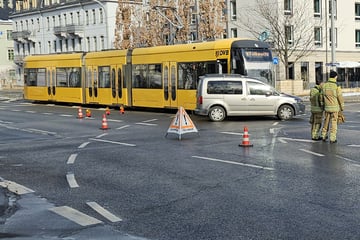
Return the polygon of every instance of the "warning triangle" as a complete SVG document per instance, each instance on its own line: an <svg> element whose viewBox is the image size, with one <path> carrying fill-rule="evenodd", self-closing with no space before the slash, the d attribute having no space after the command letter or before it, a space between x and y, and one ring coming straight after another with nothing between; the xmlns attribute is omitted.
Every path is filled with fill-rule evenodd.
<svg viewBox="0 0 360 240"><path fill-rule="evenodd" d="M183 107L179 107L179 109L171 123L169 128L167 132L167 134L170 133L174 133L179 135L179 139L181 140L181 135L187 133L195 132L197 133L198 131L193 122Z"/></svg>

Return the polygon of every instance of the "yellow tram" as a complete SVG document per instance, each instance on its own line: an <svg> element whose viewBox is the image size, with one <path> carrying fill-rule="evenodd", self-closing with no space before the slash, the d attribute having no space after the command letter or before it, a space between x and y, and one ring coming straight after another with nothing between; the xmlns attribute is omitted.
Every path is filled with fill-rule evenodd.
<svg viewBox="0 0 360 240"><path fill-rule="evenodd" d="M196 90L199 76L211 73L235 73L252 76L268 82L272 81L271 67L272 61L271 51L266 43L254 40L242 39L224 39L214 41L122 50L109 50L96 52L40 55L26 57L24 66L25 98L30 100L77 103L82 104L95 104L113 106L122 105L132 107L165 108L177 108L181 106L192 111L196 106Z"/></svg>

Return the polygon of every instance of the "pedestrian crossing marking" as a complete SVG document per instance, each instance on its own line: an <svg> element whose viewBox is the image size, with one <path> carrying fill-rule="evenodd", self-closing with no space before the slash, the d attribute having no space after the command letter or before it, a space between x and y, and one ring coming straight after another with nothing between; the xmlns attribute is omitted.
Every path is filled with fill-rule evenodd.
<svg viewBox="0 0 360 240"><path fill-rule="evenodd" d="M49 210L73 222L82 226L87 226L99 224L103 222L95 218L85 214L77 210L67 206L60 206L62 207L58 207L50 208Z"/></svg>
<svg viewBox="0 0 360 240"><path fill-rule="evenodd" d="M122 219L109 212L109 211L104 208L97 203L95 202L87 202L87 205L91 207L94 210L107 219L112 222L117 222L122 221Z"/></svg>

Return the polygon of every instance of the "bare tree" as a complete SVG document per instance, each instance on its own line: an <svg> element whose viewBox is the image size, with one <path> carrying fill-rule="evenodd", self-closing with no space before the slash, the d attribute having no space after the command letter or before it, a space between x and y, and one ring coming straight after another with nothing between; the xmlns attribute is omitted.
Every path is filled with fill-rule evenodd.
<svg viewBox="0 0 360 240"><path fill-rule="evenodd" d="M269 34L268 42L272 45L273 49L278 55L285 68L286 78L287 80L289 77L289 68L302 58L308 56L314 49L314 34L315 22L311 21L309 7L310 1L303 0L301 1L293 1L293 8L288 10L279 7L278 3L270 0L255 0L254 5L245 9L240 14L241 18L240 26L257 38L260 36L265 37Z"/></svg>
<svg viewBox="0 0 360 240"><path fill-rule="evenodd" d="M225 4L223 0L212 0L208 1L192 0L151 0L145 5L140 1L117 0L119 1L116 17L115 42L114 43L115 48L122 49L147 46L154 46L186 42L193 39L194 34L199 39L203 40L221 38L225 24L224 12ZM194 24L194 15L196 20Z"/></svg>

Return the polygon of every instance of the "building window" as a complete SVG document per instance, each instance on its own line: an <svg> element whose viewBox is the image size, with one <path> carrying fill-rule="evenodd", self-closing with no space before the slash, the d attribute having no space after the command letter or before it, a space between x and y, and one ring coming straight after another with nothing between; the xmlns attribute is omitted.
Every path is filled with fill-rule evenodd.
<svg viewBox="0 0 360 240"><path fill-rule="evenodd" d="M81 19L80 12L77 12L77 24L80 25L81 23Z"/></svg>
<svg viewBox="0 0 360 240"><path fill-rule="evenodd" d="M322 28L320 27L315 27L314 30L314 34L315 46L320 47L322 46Z"/></svg>
<svg viewBox="0 0 360 240"><path fill-rule="evenodd" d="M94 51L95 51L99 50L97 48L97 37L94 37Z"/></svg>
<svg viewBox="0 0 360 240"><path fill-rule="evenodd" d="M321 0L314 0L314 17L321 17Z"/></svg>
<svg viewBox="0 0 360 240"><path fill-rule="evenodd" d="M236 38L237 36L237 28L232 28L231 31L231 37Z"/></svg>
<svg viewBox="0 0 360 240"><path fill-rule="evenodd" d="M92 10L93 20L93 24L96 24L96 14L95 9Z"/></svg>
<svg viewBox="0 0 360 240"><path fill-rule="evenodd" d="M57 43L55 39L53 42L53 48L55 54L57 51Z"/></svg>
<svg viewBox="0 0 360 240"><path fill-rule="evenodd" d="M330 47L332 44L332 30L330 27L329 29L329 41ZM335 48L337 45L337 28L333 29L336 30L334 32L335 38L334 40L335 44Z"/></svg>
<svg viewBox="0 0 360 240"><path fill-rule="evenodd" d="M292 0L284 0L284 14L287 15L292 15Z"/></svg>
<svg viewBox="0 0 360 240"><path fill-rule="evenodd" d="M292 45L293 43L293 26L290 26L286 25L285 28L285 39L287 40L288 44L288 45Z"/></svg>
<svg viewBox="0 0 360 240"><path fill-rule="evenodd" d="M295 69L294 65L296 65L292 62L289 62L288 65L288 73L289 79L294 80L295 78Z"/></svg>
<svg viewBox="0 0 360 240"><path fill-rule="evenodd" d="M89 14L87 10L85 11L86 21L86 25L89 25Z"/></svg>
<svg viewBox="0 0 360 240"><path fill-rule="evenodd" d="M104 19L102 18L104 18L103 14L103 10L101 9L99 9L100 22L101 24L104 23Z"/></svg>
<svg viewBox="0 0 360 240"><path fill-rule="evenodd" d="M237 18L236 3L236 1L234 0L232 0L230 3L231 16L231 20L236 20Z"/></svg>
<svg viewBox="0 0 360 240"><path fill-rule="evenodd" d="M332 12L333 12L334 12L334 17L335 19L337 15L337 0L333 0L329 0L329 17L331 17ZM334 11L331 10L333 9L332 8L332 1L334 2Z"/></svg>
<svg viewBox="0 0 360 240"><path fill-rule="evenodd" d="M358 48L360 47L360 30L355 30L355 47Z"/></svg>
<svg viewBox="0 0 360 240"><path fill-rule="evenodd" d="M301 62L301 78L303 82L303 88L305 89L309 89L309 62Z"/></svg>
<svg viewBox="0 0 360 240"><path fill-rule="evenodd" d="M316 82L322 82L323 80L323 63L321 62L315 62L315 78Z"/></svg>
<svg viewBox="0 0 360 240"><path fill-rule="evenodd" d="M14 49L8 49L8 59L9 61L13 61L14 59Z"/></svg>
<svg viewBox="0 0 360 240"><path fill-rule="evenodd" d="M355 20L360 20L360 3L355 3Z"/></svg>
<svg viewBox="0 0 360 240"><path fill-rule="evenodd" d="M7 30L7 40L13 40L12 37L12 30Z"/></svg>
<svg viewBox="0 0 360 240"><path fill-rule="evenodd" d="M50 20L48 16L47 19L47 30L50 30Z"/></svg>
<svg viewBox="0 0 360 240"><path fill-rule="evenodd" d="M74 17L72 11L70 14L70 24L72 24L73 26L74 22Z"/></svg>
<svg viewBox="0 0 360 240"><path fill-rule="evenodd" d="M105 45L104 36L101 36L100 38L101 44L101 48L102 50L105 49Z"/></svg>

